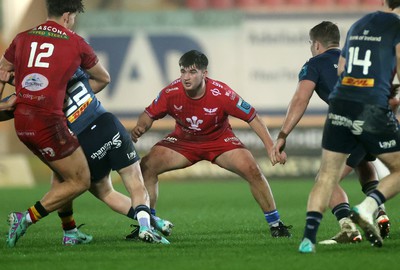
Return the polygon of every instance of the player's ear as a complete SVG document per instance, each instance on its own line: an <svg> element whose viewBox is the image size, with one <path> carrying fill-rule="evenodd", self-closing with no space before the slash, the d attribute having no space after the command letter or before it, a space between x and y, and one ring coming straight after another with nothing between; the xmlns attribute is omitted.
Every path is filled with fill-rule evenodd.
<svg viewBox="0 0 400 270"><path fill-rule="evenodd" d="M62 16L62 20L65 26L66 23L67 25L70 19L69 16L70 16L70 12L65 12L65 14L64 12Z"/></svg>
<svg viewBox="0 0 400 270"><path fill-rule="evenodd" d="M206 68L203 72L203 78L205 78L207 76L208 72L208 71Z"/></svg>
<svg viewBox="0 0 400 270"><path fill-rule="evenodd" d="M321 43L319 41L315 41L315 47L317 51L321 48Z"/></svg>

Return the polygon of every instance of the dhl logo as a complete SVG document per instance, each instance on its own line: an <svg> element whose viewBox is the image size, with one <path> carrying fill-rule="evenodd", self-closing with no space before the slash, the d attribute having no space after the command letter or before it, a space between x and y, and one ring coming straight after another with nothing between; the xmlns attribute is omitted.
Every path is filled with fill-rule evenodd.
<svg viewBox="0 0 400 270"><path fill-rule="evenodd" d="M373 87L374 85L374 79L372 78L367 78L359 79L351 77L344 77L342 80L342 85L348 86L363 87Z"/></svg>
<svg viewBox="0 0 400 270"><path fill-rule="evenodd" d="M92 98L91 98L81 106L72 114L68 117L68 121L71 123L73 123L76 119L80 117L80 116L85 110L91 102L92 100Z"/></svg>

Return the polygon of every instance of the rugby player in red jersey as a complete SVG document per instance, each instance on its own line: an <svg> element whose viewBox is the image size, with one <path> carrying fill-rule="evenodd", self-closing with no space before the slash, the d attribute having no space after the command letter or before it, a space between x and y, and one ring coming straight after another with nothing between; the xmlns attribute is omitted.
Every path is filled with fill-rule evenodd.
<svg viewBox="0 0 400 270"><path fill-rule="evenodd" d="M258 115L255 109L226 84L207 77L208 58L203 54L195 49L184 54L179 61L181 76L161 91L158 97L145 110L140 116L136 125L131 132L132 138L135 142L152 126L153 121L169 115L176 120L175 130L155 145L147 155L142 158L141 167L146 187L149 193L152 213L155 217L155 208L158 196L158 175L168 171L188 167L202 160L207 160L242 177L249 183L251 192L263 212L268 223L273 237L290 237L289 226L285 226L280 219L270 187L265 176L251 153L235 135L229 123L228 116L232 116L247 122L262 141L269 156L273 146L273 141L266 126ZM286 160L286 155L283 151L278 157L276 163L284 164Z"/></svg>
<svg viewBox="0 0 400 270"><path fill-rule="evenodd" d="M16 97L16 107L14 112L16 133L21 141L59 176L60 181L53 181L50 190L38 201L25 212L16 212L10 213L9 218L10 227L7 239L7 245L12 248L30 225L66 204L87 190L90 185L90 174L87 161L76 137L71 134L67 126L63 108L64 99L68 82L79 66L86 70L95 81L100 83L104 87L110 82L109 74L99 62L97 57L93 50L82 37L70 30L74 25L77 14L85 10L81 0L47 0L48 20L34 28L18 34L7 49L0 61L0 69L7 71L13 71L15 75Z"/></svg>

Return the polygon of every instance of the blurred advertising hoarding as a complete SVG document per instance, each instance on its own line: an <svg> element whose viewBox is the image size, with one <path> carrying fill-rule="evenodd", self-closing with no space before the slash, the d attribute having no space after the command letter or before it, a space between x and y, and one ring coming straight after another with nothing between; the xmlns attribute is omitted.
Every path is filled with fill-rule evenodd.
<svg viewBox="0 0 400 270"><path fill-rule="evenodd" d="M180 76L178 61L183 52L193 49L202 51L209 57L209 76L214 79L221 80L229 85L263 114L283 114L296 88L298 73L303 65L311 56L308 33L311 28L325 19L337 23L340 28L343 40L349 26L363 14L247 14L238 17L238 22L212 26L203 24L198 26L192 23L187 26L168 25L129 27L120 25L116 29L110 26L101 31L81 26L79 30L95 49L111 74L112 82L100 95L103 104L111 111L123 118L137 116L157 95L162 88ZM324 113L326 105L314 96L308 112Z"/></svg>

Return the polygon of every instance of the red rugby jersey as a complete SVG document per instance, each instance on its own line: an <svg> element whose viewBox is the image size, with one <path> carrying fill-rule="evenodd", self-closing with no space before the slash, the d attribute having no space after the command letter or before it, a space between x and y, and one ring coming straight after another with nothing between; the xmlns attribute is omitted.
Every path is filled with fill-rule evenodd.
<svg viewBox="0 0 400 270"><path fill-rule="evenodd" d="M4 54L5 59L14 64L15 72L15 81L17 98L15 115L36 113L55 114L63 115L63 104L67 86L69 80L80 65L84 69L90 69L98 62L98 58L88 43L81 37L72 31L67 29L53 21L47 21L47 22L27 31L18 34L14 39Z"/></svg>
<svg viewBox="0 0 400 270"><path fill-rule="evenodd" d="M175 81L161 91L158 96L144 111L154 120L162 118L167 115L171 116L176 120L175 133L181 138L187 140L198 141L213 140L219 137L226 129L230 127L228 116L230 115L243 120L249 122L255 117L256 113L255 109L241 98L237 93L224 83L206 77L206 91L204 96L199 99L193 99L187 96L180 79Z"/></svg>

